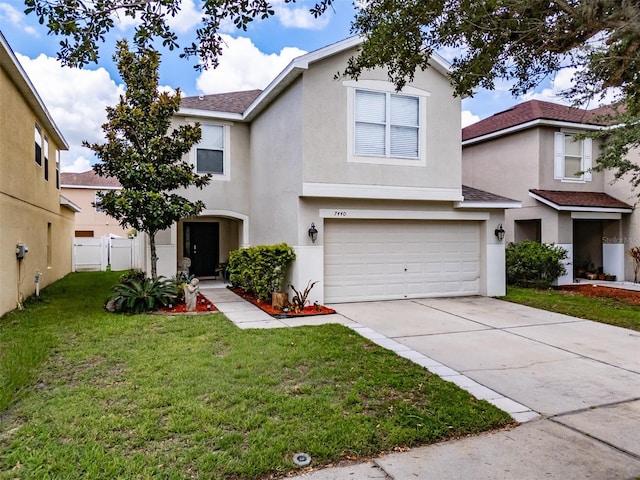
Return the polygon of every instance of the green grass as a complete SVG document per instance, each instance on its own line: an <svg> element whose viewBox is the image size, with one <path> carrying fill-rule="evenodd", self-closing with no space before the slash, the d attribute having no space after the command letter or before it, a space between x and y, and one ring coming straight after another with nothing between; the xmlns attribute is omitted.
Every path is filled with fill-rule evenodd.
<svg viewBox="0 0 640 480"><path fill-rule="evenodd" d="M508 415L415 365L369 342L348 329L338 325L271 330L239 330L221 314L192 317L108 314L100 308L117 273L72 274L44 291L44 302L29 304L26 311L12 313L0 319L0 386L5 403L0 412L0 478L168 478L264 478L284 475L293 469L292 454L301 451L311 454L315 466L337 462L346 458L365 458L399 447L420 445L497 428L512 423ZM19 351L29 351L26 360Z"/></svg>
<svg viewBox="0 0 640 480"><path fill-rule="evenodd" d="M550 289L541 290L509 286L507 290L507 295L501 298L505 300L545 310L569 315L580 318L591 320L640 331L640 308L614 299L600 298L591 298L566 291Z"/></svg>

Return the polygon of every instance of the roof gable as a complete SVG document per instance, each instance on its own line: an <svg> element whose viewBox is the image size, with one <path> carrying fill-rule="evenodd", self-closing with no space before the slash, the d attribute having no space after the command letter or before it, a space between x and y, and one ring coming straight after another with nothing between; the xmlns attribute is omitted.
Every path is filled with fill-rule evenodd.
<svg viewBox="0 0 640 480"><path fill-rule="evenodd" d="M198 116L198 112L219 112L223 118L227 114L230 118L249 121L265 108L289 85L314 63L351 49L357 48L363 41L362 37L354 36L300 56L292 60L278 76L263 90L255 90L188 97L182 99L181 110L179 114ZM447 75L451 68L449 63L442 57L434 52L429 60L431 67L443 75Z"/></svg>

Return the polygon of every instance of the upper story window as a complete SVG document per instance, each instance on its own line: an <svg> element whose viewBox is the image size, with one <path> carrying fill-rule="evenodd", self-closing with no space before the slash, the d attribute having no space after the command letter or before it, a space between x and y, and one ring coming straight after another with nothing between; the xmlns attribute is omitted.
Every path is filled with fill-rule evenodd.
<svg viewBox="0 0 640 480"><path fill-rule="evenodd" d="M590 138L579 140L575 140L576 133L570 132L556 132L554 146L554 178L558 180L569 182L580 182L591 181L592 177L590 170L592 166L592 142Z"/></svg>
<svg viewBox="0 0 640 480"><path fill-rule="evenodd" d="M42 165L42 133L40 127L36 122L35 127L35 161L38 165Z"/></svg>
<svg viewBox="0 0 640 480"><path fill-rule="evenodd" d="M417 97L387 93L382 93L356 89L355 94L355 155L366 155L405 158L419 158L419 101Z"/></svg>
<svg viewBox="0 0 640 480"><path fill-rule="evenodd" d="M215 176L228 176L228 156L229 158L228 145L229 141L228 137L229 128L221 125L201 125L202 133L202 138L196 149L195 165L197 173L205 174L209 173Z"/></svg>
<svg viewBox="0 0 640 480"><path fill-rule="evenodd" d="M56 149L56 156L55 154L56 162L56 168L55 172L56 178L56 188L60 190L60 151Z"/></svg>
<svg viewBox="0 0 640 480"><path fill-rule="evenodd" d="M102 193L102 191L96 191L94 198L94 204L96 213L102 213L104 212L101 206L101 200L98 194L98 193Z"/></svg>
<svg viewBox="0 0 640 480"><path fill-rule="evenodd" d="M47 137L45 136L43 140L43 144L44 170L44 177L47 182L49 178L49 145L49 143Z"/></svg>
<svg viewBox="0 0 640 480"><path fill-rule="evenodd" d="M342 84L347 87L348 107L348 145L350 162L395 165L426 166L426 100L430 93L408 86L401 92L395 92L394 86L388 82L372 80L364 81L346 81Z"/></svg>

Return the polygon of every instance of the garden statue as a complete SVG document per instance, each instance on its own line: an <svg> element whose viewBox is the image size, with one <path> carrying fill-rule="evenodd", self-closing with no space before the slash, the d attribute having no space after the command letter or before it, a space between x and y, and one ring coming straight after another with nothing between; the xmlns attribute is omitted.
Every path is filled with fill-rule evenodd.
<svg viewBox="0 0 640 480"><path fill-rule="evenodd" d="M184 294L186 306L186 310L189 312L196 310L197 297L199 292L199 281L197 278L193 278L190 283L184 286Z"/></svg>

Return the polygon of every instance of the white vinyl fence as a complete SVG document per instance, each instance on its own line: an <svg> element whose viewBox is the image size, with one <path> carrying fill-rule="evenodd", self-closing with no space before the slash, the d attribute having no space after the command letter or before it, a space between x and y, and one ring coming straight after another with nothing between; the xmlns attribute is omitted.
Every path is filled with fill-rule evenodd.
<svg viewBox="0 0 640 480"><path fill-rule="evenodd" d="M140 253L140 242L139 237L131 238L111 238L106 236L102 237L90 237L92 238L78 237L74 238L73 259L73 270L77 272L84 271L102 271L106 270L109 264L114 271L126 270L136 268L142 268L142 256Z"/></svg>

